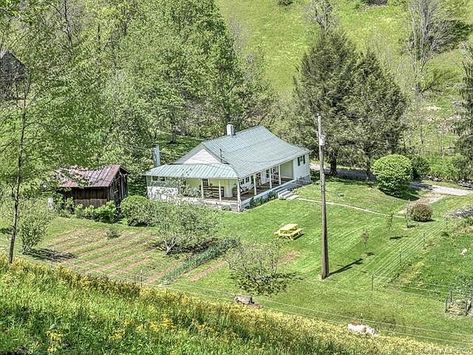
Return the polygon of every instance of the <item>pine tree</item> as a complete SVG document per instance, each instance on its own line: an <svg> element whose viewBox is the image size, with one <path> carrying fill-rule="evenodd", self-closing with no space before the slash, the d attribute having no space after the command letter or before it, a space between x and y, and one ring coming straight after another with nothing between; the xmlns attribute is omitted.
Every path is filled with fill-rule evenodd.
<svg viewBox="0 0 473 355"><path fill-rule="evenodd" d="M461 90L462 100L462 110L460 118L455 127L458 134L459 138L456 144L457 151L465 158L462 160L463 170L468 171L471 175L473 172L473 60L468 60L464 65L464 71L463 86ZM473 49L470 50L473 55Z"/></svg>
<svg viewBox="0 0 473 355"><path fill-rule="evenodd" d="M386 73L373 52L369 50L360 59L353 74L353 85L351 94L347 100L350 119L355 128L354 146L359 153L358 162L364 166L368 175L371 176L371 162L382 155L395 153L398 149L400 140L406 127L402 119L406 108L406 101L399 87L390 75Z"/></svg>
<svg viewBox="0 0 473 355"><path fill-rule="evenodd" d="M329 31L320 31L312 48L304 55L300 70L300 76L296 81L295 98L301 118L300 127L303 131L301 135L304 144L315 152L317 151L316 130L316 118L319 113L322 117L324 130L326 135L326 146L327 158L330 164L331 174L336 174L337 160L346 153L348 154L347 145L353 140L351 123L347 116L346 101L353 84L352 76L356 65L357 55L354 46L343 32L333 30Z"/></svg>

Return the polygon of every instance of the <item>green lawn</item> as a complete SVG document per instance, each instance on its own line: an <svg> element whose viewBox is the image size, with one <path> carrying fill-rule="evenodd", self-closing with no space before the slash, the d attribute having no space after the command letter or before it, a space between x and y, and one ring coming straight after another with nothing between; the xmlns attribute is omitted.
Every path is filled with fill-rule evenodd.
<svg viewBox="0 0 473 355"><path fill-rule="evenodd" d="M375 188L364 183L330 179L327 186L331 278L323 282L318 279L320 264L320 226L319 187L316 183L296 190L301 199L290 201L276 200L242 213L222 212L220 235L240 238L244 240L266 243L276 240L272 233L286 223L298 223L305 233L297 240L283 242L283 269L297 272L301 279L291 284L288 291L271 298L257 296L257 301L269 308L328 320L344 324L352 320L364 321L387 333L414 335L425 340L448 341L457 346L473 343L473 325L470 319L447 317L444 312L444 300L456 272L469 264L471 256L459 260L458 255L462 248L471 248L468 235L454 240L446 239L441 231L452 230L460 222L445 218L450 211L473 203L473 196L461 197L445 197L434 203L434 221L426 223L418 223L407 228L402 212L410 201L387 196ZM115 239L107 239L105 235L109 225L71 218L56 218L42 247L52 250L49 256L66 258L55 262L75 270L158 286L163 276L184 262L186 256L167 257L153 247L153 228L136 228L120 225L121 236ZM180 276L170 287L213 299L231 300L233 294L241 292L233 286L224 259L217 259ZM387 214L395 212L392 231L387 231ZM364 230L370 235L366 249L360 237ZM415 198L427 197L423 192ZM6 237L0 245L6 246ZM428 286L430 282L441 286Z"/></svg>

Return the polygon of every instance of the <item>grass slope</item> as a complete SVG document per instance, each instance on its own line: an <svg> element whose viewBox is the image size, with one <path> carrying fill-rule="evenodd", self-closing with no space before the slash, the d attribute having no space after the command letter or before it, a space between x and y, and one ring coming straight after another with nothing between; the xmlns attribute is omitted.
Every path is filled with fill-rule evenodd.
<svg viewBox="0 0 473 355"><path fill-rule="evenodd" d="M0 260L0 353L92 353L112 354L121 353L160 354L282 354L300 353L315 354L376 354L445 352L451 349L414 341L385 336L369 339L349 334L345 328L318 321L312 321L239 306L206 302L181 294L139 287L135 284L111 282L105 279L77 275L61 268L57 270L20 261L9 268L4 257Z"/></svg>

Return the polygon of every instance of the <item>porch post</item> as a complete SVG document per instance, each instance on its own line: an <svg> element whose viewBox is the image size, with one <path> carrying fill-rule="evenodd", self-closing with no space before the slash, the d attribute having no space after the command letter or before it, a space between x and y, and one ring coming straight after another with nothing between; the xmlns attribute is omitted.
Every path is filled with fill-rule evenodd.
<svg viewBox="0 0 473 355"><path fill-rule="evenodd" d="M282 182L281 173L281 165L278 165L278 172L279 184L280 186Z"/></svg>
<svg viewBox="0 0 473 355"><path fill-rule="evenodd" d="M273 169L271 166L270 171L270 175L269 173L270 177L268 178L270 178L269 185L270 185L270 189L272 189L272 179Z"/></svg>
<svg viewBox="0 0 473 355"><path fill-rule="evenodd" d="M219 199L220 203L222 201L221 186L221 182L219 178L218 183Z"/></svg>
<svg viewBox="0 0 473 355"><path fill-rule="evenodd" d="M241 199L240 184L240 180L241 179L237 178L237 195L238 211L242 210L241 209Z"/></svg>
<svg viewBox="0 0 473 355"><path fill-rule="evenodd" d="M257 188L256 183L257 185L256 180L256 174L253 175L254 189L254 196L258 195L257 194Z"/></svg>
<svg viewBox="0 0 473 355"><path fill-rule="evenodd" d="M204 199L204 190L203 179L201 179L201 198Z"/></svg>

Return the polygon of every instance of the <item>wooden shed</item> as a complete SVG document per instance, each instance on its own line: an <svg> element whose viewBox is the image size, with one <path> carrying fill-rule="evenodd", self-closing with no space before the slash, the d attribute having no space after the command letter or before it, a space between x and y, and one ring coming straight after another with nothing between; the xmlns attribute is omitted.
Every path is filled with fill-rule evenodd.
<svg viewBox="0 0 473 355"><path fill-rule="evenodd" d="M75 205L81 204L85 207L90 206L98 207L103 205L110 201L114 201L118 207L121 202L128 194L127 181L128 172L124 168L119 165L109 165L98 169L70 168L62 170L60 174L59 192L66 198L72 198Z"/></svg>

